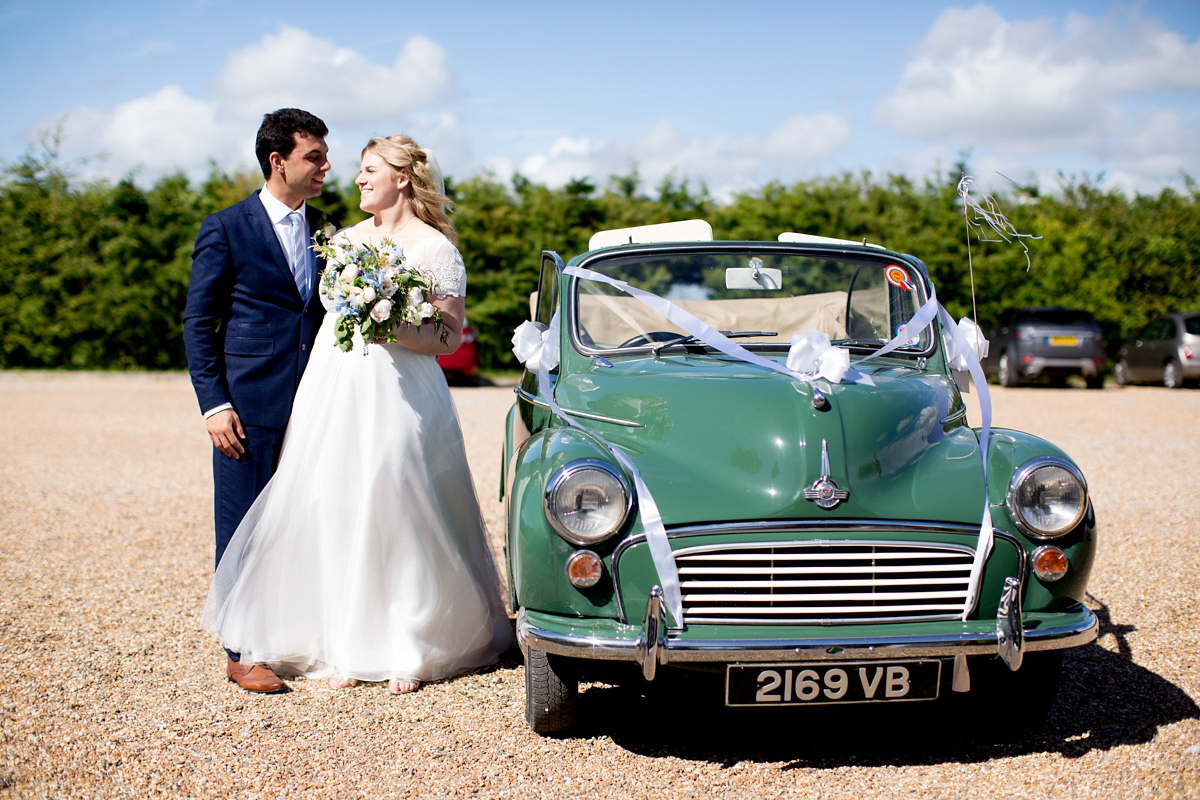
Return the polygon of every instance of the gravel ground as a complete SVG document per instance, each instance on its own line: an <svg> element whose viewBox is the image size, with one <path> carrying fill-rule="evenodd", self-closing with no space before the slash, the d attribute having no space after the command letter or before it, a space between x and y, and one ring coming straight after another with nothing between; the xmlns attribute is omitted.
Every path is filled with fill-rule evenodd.
<svg viewBox="0 0 1200 800"><path fill-rule="evenodd" d="M1194 467L1200 448L1200 390L993 388L997 423L1045 435L1075 456L1089 480L1101 525L1101 548L1089 589L1103 628L1098 642L1068 654L1060 692L1045 729L1006 739L993 734L986 713L962 723L926 703L887 708L841 707L784 716L733 716L687 702L676 708L595 684L582 693L583 725L572 738L546 739L530 733L523 722L523 675L519 657L486 672L426 686L414 696L390 697L378 683L336 693L319 682L296 681L289 695L252 696L225 681L218 645L197 627L211 569L210 451L186 376L0 373L0 582L0 797L223 796L253 797L540 796L695 797L722 796L1200 796L1200 548ZM508 388L454 389L486 518L498 542L502 510L496 499L503 417L513 395ZM994 713L1019 710L1019 699Z"/></svg>

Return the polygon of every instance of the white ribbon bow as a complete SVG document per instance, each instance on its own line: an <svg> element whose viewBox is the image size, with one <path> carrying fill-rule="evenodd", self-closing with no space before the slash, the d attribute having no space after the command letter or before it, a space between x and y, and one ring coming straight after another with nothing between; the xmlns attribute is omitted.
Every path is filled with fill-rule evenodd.
<svg viewBox="0 0 1200 800"><path fill-rule="evenodd" d="M813 375L835 384L840 382L849 369L849 351L845 348L832 346L830 336L815 329L811 329L804 334L793 335L786 362L788 368L799 373Z"/></svg>
<svg viewBox="0 0 1200 800"><path fill-rule="evenodd" d="M980 361L988 355L989 343L977 325L967 317L962 317L957 324L957 328L968 346L968 352L964 352L960 349L958 337L947 337L947 352L950 368L958 372L965 372L969 370L971 355L976 361Z"/></svg>
<svg viewBox="0 0 1200 800"><path fill-rule="evenodd" d="M542 371L543 365L546 371L557 368L559 361L558 315L556 311L549 326L533 321L526 321L516 328L512 337L513 351L519 361L531 371L536 373Z"/></svg>

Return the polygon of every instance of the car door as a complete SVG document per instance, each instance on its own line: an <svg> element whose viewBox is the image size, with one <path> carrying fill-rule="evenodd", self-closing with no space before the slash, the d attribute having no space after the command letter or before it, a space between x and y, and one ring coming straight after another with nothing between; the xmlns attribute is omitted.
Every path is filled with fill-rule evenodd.
<svg viewBox="0 0 1200 800"><path fill-rule="evenodd" d="M1153 381L1161 377L1161 359L1162 331L1170 321L1161 318L1150 323L1138 334L1129 350L1126 358L1131 378L1141 381Z"/></svg>

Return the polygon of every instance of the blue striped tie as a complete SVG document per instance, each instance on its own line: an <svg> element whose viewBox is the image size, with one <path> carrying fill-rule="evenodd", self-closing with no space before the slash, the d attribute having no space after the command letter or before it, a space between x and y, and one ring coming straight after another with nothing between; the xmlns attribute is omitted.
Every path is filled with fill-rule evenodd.
<svg viewBox="0 0 1200 800"><path fill-rule="evenodd" d="M288 216L291 232L290 251L288 255L291 269L299 292L303 300L307 302L309 298L309 274L306 242L307 238L304 234L304 221L299 211L291 211Z"/></svg>

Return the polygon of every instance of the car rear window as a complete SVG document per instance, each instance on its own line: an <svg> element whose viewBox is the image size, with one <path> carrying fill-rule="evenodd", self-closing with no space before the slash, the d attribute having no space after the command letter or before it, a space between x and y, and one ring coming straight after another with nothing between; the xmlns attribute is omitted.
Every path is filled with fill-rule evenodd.
<svg viewBox="0 0 1200 800"><path fill-rule="evenodd" d="M1200 336L1200 315L1196 316L1190 317L1184 319L1184 324L1187 334Z"/></svg>
<svg viewBox="0 0 1200 800"><path fill-rule="evenodd" d="M1026 322L1043 323L1055 325L1074 325L1092 323L1093 317L1090 312L1078 309L1043 309L1037 310L1021 311L1020 322Z"/></svg>

